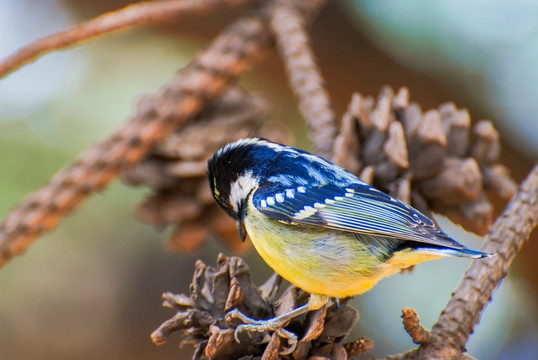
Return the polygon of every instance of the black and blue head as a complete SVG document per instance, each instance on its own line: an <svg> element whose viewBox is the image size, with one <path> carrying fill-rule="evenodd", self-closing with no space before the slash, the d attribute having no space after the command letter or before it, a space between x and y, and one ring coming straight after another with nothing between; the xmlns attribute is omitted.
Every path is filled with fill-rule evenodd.
<svg viewBox="0 0 538 360"><path fill-rule="evenodd" d="M359 180L354 176L343 169L319 157L304 151L258 138L246 138L227 145L218 151L214 155L208 162L208 175L212 194L219 205L231 216L237 220L244 216L245 199L259 186L269 186L276 192L292 187L302 186L311 187L321 186L328 183L341 184L348 184Z"/></svg>
<svg viewBox="0 0 538 360"><path fill-rule="evenodd" d="M208 162L208 178L212 194L219 206L225 210L232 218L238 220L243 216L245 201L249 193L257 186L259 169L256 163L256 158L253 153L259 150L261 139L253 138L255 139L243 139L227 145L216 152Z"/></svg>

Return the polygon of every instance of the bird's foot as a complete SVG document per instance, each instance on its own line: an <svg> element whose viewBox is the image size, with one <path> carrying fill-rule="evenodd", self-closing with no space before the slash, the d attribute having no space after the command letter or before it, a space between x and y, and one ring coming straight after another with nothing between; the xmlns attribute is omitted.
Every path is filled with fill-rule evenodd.
<svg viewBox="0 0 538 360"><path fill-rule="evenodd" d="M288 349L280 353L282 355L289 355L295 350L298 340L297 336L293 333L283 328L291 320L287 317L277 317L265 320L255 320L245 315L236 309L226 313L226 321L229 322L234 319L237 319L245 323L240 325L235 329L234 336L236 341L240 342L238 335L243 331L252 332L267 332L269 331L276 332L279 337L286 339L289 346Z"/></svg>

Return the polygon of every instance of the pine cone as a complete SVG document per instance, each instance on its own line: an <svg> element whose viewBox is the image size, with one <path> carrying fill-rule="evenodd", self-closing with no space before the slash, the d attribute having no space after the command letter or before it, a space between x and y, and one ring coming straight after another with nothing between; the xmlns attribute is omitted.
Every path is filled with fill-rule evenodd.
<svg viewBox="0 0 538 360"><path fill-rule="evenodd" d="M409 91L404 86L395 94L389 86L381 89L377 102L371 97L364 97L357 93L353 95L347 111L343 116L340 133L335 141L333 161L359 176L364 181L410 204L431 217L432 210L443 214L466 229L484 236L488 231L493 219L493 208L485 192L493 192L507 201L515 192L517 187L504 166L497 163L500 152L499 134L489 120L481 120L472 127L467 109L459 109L452 103L441 104L438 109L423 113L418 103L409 103Z"/></svg>
<svg viewBox="0 0 538 360"><path fill-rule="evenodd" d="M266 96L249 94L243 89L237 86L231 88L197 117L196 121L170 135L167 140L155 148L146 158L123 174L123 180L132 185L146 185L154 189L154 194L150 196L138 206L137 215L142 221L161 228L171 225L176 226L169 243L170 248L180 251L192 251L203 245L210 235L215 235L234 250L239 250L248 245L238 240L236 226L233 220L217 208L210 192L206 177L208 159L221 147L240 138L256 135L264 136L284 142L289 142L289 133L284 129L276 127L260 129L263 119L267 118L272 111L272 106Z"/></svg>
<svg viewBox="0 0 538 360"><path fill-rule="evenodd" d="M240 333L240 343L234 340L234 328L224 320L226 313L236 308L246 315L256 319L270 318L297 308L307 301L309 296L296 287L289 287L280 298L276 299L282 279L275 274L258 289L251 281L248 267L240 257L226 257L220 254L217 261L217 268L208 267L201 261L197 261L189 296L167 293L163 294L163 306L171 308L177 311L176 315L162 324L151 336L153 342L158 345L164 344L171 333L180 332L180 346L191 343L195 346L194 359L225 359L234 358L274 360L282 358L299 360L306 359L331 359L342 360L354 355L368 351L374 346L370 339L363 338L344 344L343 339L350 333L358 319L358 314L356 310L346 305L346 300L307 314L292 320L287 329L296 333L300 340L292 354L284 357L278 354L285 350L286 344L276 334Z"/></svg>

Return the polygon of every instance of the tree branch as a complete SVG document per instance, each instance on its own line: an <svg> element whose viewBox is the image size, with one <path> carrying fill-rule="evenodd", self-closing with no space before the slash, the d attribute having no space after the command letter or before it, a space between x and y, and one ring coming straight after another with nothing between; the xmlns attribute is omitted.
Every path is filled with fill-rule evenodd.
<svg viewBox="0 0 538 360"><path fill-rule="evenodd" d="M294 1L282 1L271 11L271 27L276 37L277 45L283 59L291 88L299 100L299 106L301 113L309 125L310 137L314 145L317 154L327 159L331 158L334 140L337 134L336 117L331 107L330 99L320 70L316 63L316 59L310 43L310 38L305 28L305 20ZM317 6L324 4L327 0L316 0Z"/></svg>
<svg viewBox="0 0 538 360"><path fill-rule="evenodd" d="M77 25L67 30L53 34L37 40L4 59L0 64L0 78L4 77L25 65L50 52L63 49L101 35L130 27L142 25L162 23L177 20L179 17L194 14L200 15L222 7L240 6L251 2L251 0L170 0L166 1L155 1L136 3L115 11L107 13Z"/></svg>
<svg viewBox="0 0 538 360"><path fill-rule="evenodd" d="M431 341L431 333L422 326L419 317L414 308L404 308L402 312L402 316L404 327L406 331L411 337L414 343L419 344L425 344Z"/></svg>
<svg viewBox="0 0 538 360"><path fill-rule="evenodd" d="M35 238L52 229L67 215L73 211L94 191L103 189L121 170L132 165L142 158L153 145L162 140L175 128L182 125L196 114L211 100L220 94L250 68L255 59L262 53L272 47L272 40L260 17L250 17L239 21L224 32L204 51L200 54L171 81L160 89L157 94L144 97L139 103L137 113L124 125L114 132L103 141L80 156L76 162L60 171L45 187L31 195L14 209L0 225L0 267L14 256L23 252Z"/></svg>
<svg viewBox="0 0 538 360"><path fill-rule="evenodd" d="M212 100L222 93L253 65L254 61L273 46L271 34L265 21L264 13L271 13L276 2L268 2L263 13L240 20L225 31L204 51L200 54L170 82L161 88L157 94L144 97L139 103L137 112L127 123L104 140L79 157L75 163L63 169L44 187L30 196L9 213L0 226L0 268L15 255L20 254L40 235L55 228L64 217L75 210L92 192L103 189L120 171L138 162L157 143L161 141L173 130L182 125L198 113ZM310 3L302 3L298 8L308 16L312 16L321 5L322 1L314 1Z"/></svg>
<svg viewBox="0 0 538 360"><path fill-rule="evenodd" d="M491 299L492 294L506 275L509 267L531 232L538 224L538 165L536 165L512 199L503 213L497 220L486 239L483 251L497 253L497 257L475 261L466 272L462 281L452 296L433 328L431 334L431 341L408 353L389 358L393 360L414 359L452 359L460 357L465 350L466 344L474 328L479 322L482 312Z"/></svg>

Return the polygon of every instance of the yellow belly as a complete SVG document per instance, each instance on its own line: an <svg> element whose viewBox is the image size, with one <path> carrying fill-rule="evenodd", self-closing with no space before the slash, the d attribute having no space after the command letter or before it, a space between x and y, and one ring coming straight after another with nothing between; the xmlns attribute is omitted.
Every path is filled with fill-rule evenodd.
<svg viewBox="0 0 538 360"><path fill-rule="evenodd" d="M410 250L398 251L387 261L383 262L380 257L371 251L372 244L367 245L360 241L351 233L340 232L321 228L309 227L304 227L279 223L264 216L249 202L247 211L248 215L245 220L245 226L253 244L260 255L269 266L284 278L305 291L340 298L361 294L371 289L378 281L408 267L428 260L440 258L441 256L425 254Z"/></svg>

